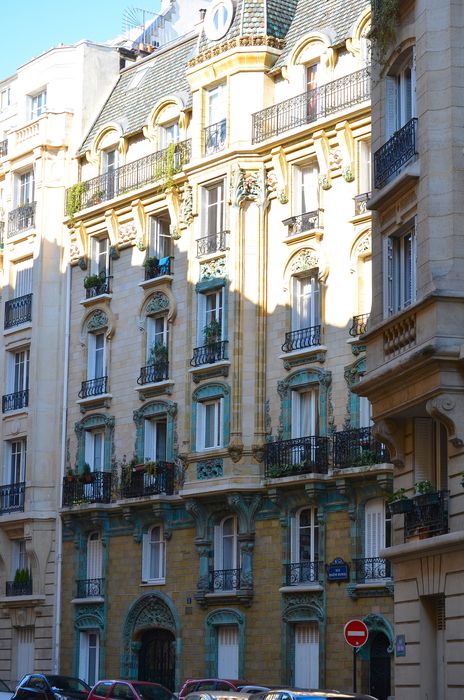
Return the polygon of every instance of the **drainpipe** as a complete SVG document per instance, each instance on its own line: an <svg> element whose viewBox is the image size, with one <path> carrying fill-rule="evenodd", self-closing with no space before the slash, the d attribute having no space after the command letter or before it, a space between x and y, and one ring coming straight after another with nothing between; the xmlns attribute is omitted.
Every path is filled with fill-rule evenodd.
<svg viewBox="0 0 464 700"><path fill-rule="evenodd" d="M70 320L71 290L71 268L68 257L66 272L66 302L65 335L63 376L63 399L61 429L61 443L59 492L59 507L62 508L62 486L64 477L66 456L67 414L68 380L69 358ZM55 577L55 619L54 642L52 660L53 674L59 674L59 660L61 635L61 585L62 577L61 573L62 561L62 521L59 511L56 518L56 538Z"/></svg>

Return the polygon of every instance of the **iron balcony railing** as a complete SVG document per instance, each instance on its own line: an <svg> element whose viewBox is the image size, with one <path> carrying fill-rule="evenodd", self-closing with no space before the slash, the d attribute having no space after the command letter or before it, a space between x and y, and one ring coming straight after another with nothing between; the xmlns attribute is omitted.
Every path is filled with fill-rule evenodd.
<svg viewBox="0 0 464 700"><path fill-rule="evenodd" d="M4 139L0 141L0 158L1 158L5 157L8 153L8 139Z"/></svg>
<svg viewBox="0 0 464 700"><path fill-rule="evenodd" d="M103 596L103 591L104 579L100 578L95 579L76 580L77 587L76 596L78 598L100 597Z"/></svg>
<svg viewBox="0 0 464 700"><path fill-rule="evenodd" d="M100 377L85 381L81 382L81 389L78 394L79 398L83 399L107 393L107 386L108 378L109 377L105 376Z"/></svg>
<svg viewBox="0 0 464 700"><path fill-rule="evenodd" d="M193 367L197 367L202 365L209 364L228 359L227 354L228 341L224 340L210 343L193 349L193 356L189 364Z"/></svg>
<svg viewBox="0 0 464 700"><path fill-rule="evenodd" d="M171 265L172 257L166 257L158 260L157 258L151 258L145 262L145 281L157 278L164 275L168 275L172 274Z"/></svg>
<svg viewBox="0 0 464 700"><path fill-rule="evenodd" d="M321 339L321 326L319 325L314 326L286 333L285 336L285 341L281 348L283 352L289 352L306 348L320 345Z"/></svg>
<svg viewBox="0 0 464 700"><path fill-rule="evenodd" d="M125 467L122 472L120 493L121 499L130 498L138 498L162 494L169 495L173 495L174 491L175 464L171 462L161 461L157 461L155 469L151 469L143 465L134 468L129 466Z"/></svg>
<svg viewBox="0 0 464 700"><path fill-rule="evenodd" d="M230 231L221 231L201 238L197 240L197 258L207 255L227 250L227 239Z"/></svg>
<svg viewBox="0 0 464 700"><path fill-rule="evenodd" d="M21 596L32 595L33 589L33 585L32 578L29 578L29 580L23 582L11 581L6 581L6 596Z"/></svg>
<svg viewBox="0 0 464 700"><path fill-rule="evenodd" d="M86 181L81 182L68 189L66 193L66 214L71 215L77 211L111 199L122 194L139 188L143 186L166 178L181 171L184 165L190 161L191 155L191 140L175 143L175 148L171 146Z"/></svg>
<svg viewBox="0 0 464 700"><path fill-rule="evenodd" d="M77 478L71 481L65 477L63 480L63 506L70 506L91 503L111 503L111 495L112 477L111 473L103 472L91 472L91 481L85 482Z"/></svg>
<svg viewBox="0 0 464 700"><path fill-rule="evenodd" d="M216 570L209 572L209 590L215 592L221 591L221 592L237 590L240 589L241 568L236 569Z"/></svg>
<svg viewBox="0 0 464 700"><path fill-rule="evenodd" d="M361 336L366 333L367 329L368 322L370 317L370 313L358 315L353 317L351 327L348 333L353 337L357 337Z"/></svg>
<svg viewBox="0 0 464 700"><path fill-rule="evenodd" d="M345 468L359 466L366 466L390 461L388 451L384 445L375 440L371 427L363 427L336 432L333 438L333 466L336 468Z"/></svg>
<svg viewBox="0 0 464 700"><path fill-rule="evenodd" d="M355 576L356 583L369 583L383 580L391 578L391 564L389 560L377 557L372 557L368 558L353 559L353 565Z"/></svg>
<svg viewBox="0 0 464 700"><path fill-rule="evenodd" d="M6 329L11 328L24 323L31 322L32 318L32 294L28 294L13 299L6 302L5 305L4 328Z"/></svg>
<svg viewBox="0 0 464 700"><path fill-rule="evenodd" d="M257 143L305 124L311 123L358 104L370 99L370 77L368 68L364 68L358 71L342 77L284 101L253 114L252 142Z"/></svg>
<svg viewBox="0 0 464 700"><path fill-rule="evenodd" d="M150 383L160 382L168 379L169 364L168 360L164 360L142 367L140 371L140 375L137 380L138 385L144 385Z"/></svg>
<svg viewBox="0 0 464 700"><path fill-rule="evenodd" d="M365 193L359 194L354 197L354 212L355 216L361 215L366 213L367 209L367 202L372 196L371 192L367 192Z"/></svg>
<svg viewBox="0 0 464 700"><path fill-rule="evenodd" d="M412 537L426 538L448 533L448 513L449 491L436 491L431 493L421 495L417 495L412 498L412 509L404 514L404 535L406 540Z"/></svg>
<svg viewBox="0 0 464 700"><path fill-rule="evenodd" d="M12 512L20 512L24 511L25 491L25 482L19 482L17 483L0 485L0 515Z"/></svg>
<svg viewBox="0 0 464 700"><path fill-rule="evenodd" d="M217 123L204 128L204 155L210 155L222 151L226 147L227 127L227 120L224 119Z"/></svg>
<svg viewBox="0 0 464 700"><path fill-rule="evenodd" d="M307 212L300 215L290 217L282 222L286 226L288 226L288 236L296 235L322 227L321 221L320 210L314 210L316 211Z"/></svg>
<svg viewBox="0 0 464 700"><path fill-rule="evenodd" d="M2 400L2 412L5 413L10 411L24 408L28 406L29 390L25 389L20 391L5 395L3 395Z"/></svg>
<svg viewBox="0 0 464 700"><path fill-rule="evenodd" d="M413 118L397 131L393 135L383 146L374 153L374 184L376 189L380 189L393 176L408 162L417 154L417 128L418 118Z"/></svg>
<svg viewBox="0 0 464 700"><path fill-rule="evenodd" d="M328 473L330 444L329 437L309 436L273 442L265 444L265 476L272 478L276 478L307 473L313 473L324 474Z"/></svg>
<svg viewBox="0 0 464 700"><path fill-rule="evenodd" d="M294 586L307 583L317 583L319 580L319 573L321 569L321 563L318 561L305 561L305 562L285 564L285 581L287 586Z"/></svg>
<svg viewBox="0 0 464 700"><path fill-rule="evenodd" d="M107 276L103 274L99 276L99 281L95 284L90 287L86 287L86 299L90 299L99 296L103 294L111 294L111 282L112 276Z"/></svg>
<svg viewBox="0 0 464 700"><path fill-rule="evenodd" d="M8 213L8 228L7 237L9 238L23 231L33 227L35 223L36 202L32 202L20 206Z"/></svg>

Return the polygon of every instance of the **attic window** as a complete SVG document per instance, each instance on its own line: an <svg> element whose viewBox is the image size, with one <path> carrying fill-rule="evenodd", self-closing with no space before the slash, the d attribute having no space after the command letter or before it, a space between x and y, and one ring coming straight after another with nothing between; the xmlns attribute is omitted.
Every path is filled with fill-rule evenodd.
<svg viewBox="0 0 464 700"><path fill-rule="evenodd" d="M207 11L204 24L205 33L210 40L217 40L222 38L227 32L232 24L233 16L233 6L231 0L214 0Z"/></svg>
<svg viewBox="0 0 464 700"><path fill-rule="evenodd" d="M131 90L136 88L140 85L148 70L148 68L142 68L144 69L137 70L133 75L128 85L127 90Z"/></svg>

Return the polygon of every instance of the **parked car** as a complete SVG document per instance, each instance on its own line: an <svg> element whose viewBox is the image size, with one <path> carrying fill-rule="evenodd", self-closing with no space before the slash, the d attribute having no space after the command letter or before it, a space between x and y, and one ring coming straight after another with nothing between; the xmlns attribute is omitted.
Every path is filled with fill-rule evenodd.
<svg viewBox="0 0 464 700"><path fill-rule="evenodd" d="M152 682L139 681L113 680L103 680L98 682L89 693L88 700L176 700L176 696L171 691L160 684Z"/></svg>
<svg viewBox="0 0 464 700"><path fill-rule="evenodd" d="M10 700L13 695L13 693L9 688L7 684L2 680L0 678L0 700Z"/></svg>
<svg viewBox="0 0 464 700"><path fill-rule="evenodd" d="M60 675L38 674L27 674L20 681L13 696L13 700L87 700L90 689L89 685L80 679L72 677Z"/></svg>
<svg viewBox="0 0 464 700"><path fill-rule="evenodd" d="M250 700L255 697L252 693L248 693L231 690L225 690L217 689L219 690L200 691L196 691L187 695L185 700Z"/></svg>
<svg viewBox="0 0 464 700"><path fill-rule="evenodd" d="M253 700L342 700L378 700L370 695L341 691L330 689L312 689L308 690L302 689L290 689L280 688L258 694L253 696Z"/></svg>
<svg viewBox="0 0 464 700"><path fill-rule="evenodd" d="M231 691L229 690L243 692L242 687L258 687L262 690L267 690L269 687L258 686L246 680L238 680L211 678L204 679L187 679L184 683L178 695L179 700L185 697L190 693L208 691Z"/></svg>

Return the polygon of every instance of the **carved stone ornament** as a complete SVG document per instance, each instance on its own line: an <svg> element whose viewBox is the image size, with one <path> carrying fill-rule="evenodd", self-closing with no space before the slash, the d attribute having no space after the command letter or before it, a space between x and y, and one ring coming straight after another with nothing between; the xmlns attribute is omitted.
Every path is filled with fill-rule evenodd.
<svg viewBox="0 0 464 700"><path fill-rule="evenodd" d="M464 406L464 402L457 397L449 395L442 395L429 400L426 404L426 409L429 415L436 420L440 421L446 428L450 442L456 448L461 448L464 444L464 439L457 435L457 426L461 424L461 417Z"/></svg>
<svg viewBox="0 0 464 700"><path fill-rule="evenodd" d="M80 269L84 271L87 270L88 265L88 261L86 256L80 256L78 260L78 265Z"/></svg>
<svg viewBox="0 0 464 700"><path fill-rule="evenodd" d="M352 168L350 165L343 167L343 174L344 180L348 183L352 182L356 179L355 178Z"/></svg>
<svg viewBox="0 0 464 700"><path fill-rule="evenodd" d="M403 431L400 425L393 419L383 419L375 423L373 427L373 435L376 440L386 445L390 454L390 462L399 468L404 467L405 458L404 454L403 437Z"/></svg>
<svg viewBox="0 0 464 700"><path fill-rule="evenodd" d="M320 267L320 258L317 252L313 250L309 249L304 249L297 255L296 259L292 262L291 269L291 274L296 274L301 272L308 271L312 269Z"/></svg>
<svg viewBox="0 0 464 700"><path fill-rule="evenodd" d="M327 190L331 189L332 185L330 178L328 174L321 174L319 177L319 184L323 190Z"/></svg>
<svg viewBox="0 0 464 700"><path fill-rule="evenodd" d="M237 168L234 173L232 189L232 199L234 206L239 207L245 200L254 201L260 206L264 206L266 201L266 192L264 172L263 168L256 171L246 171L241 168Z"/></svg>
<svg viewBox="0 0 464 700"><path fill-rule="evenodd" d="M231 458L234 463L238 463L242 457L243 451L243 444L241 443L230 442L228 447L228 451Z"/></svg>
<svg viewBox="0 0 464 700"><path fill-rule="evenodd" d="M146 245L143 237L137 237L135 243L136 246L138 250L139 250L142 252L146 250Z"/></svg>
<svg viewBox="0 0 464 700"><path fill-rule="evenodd" d="M219 278L224 278L226 275L226 257L222 257L217 259L206 262L200 265L200 280L203 280Z"/></svg>
<svg viewBox="0 0 464 700"><path fill-rule="evenodd" d="M98 330L102 328L106 328L109 322L106 314L101 310L97 310L91 316L87 323L87 331L93 331Z"/></svg>
<svg viewBox="0 0 464 700"><path fill-rule="evenodd" d="M254 458L258 463L262 463L264 461L265 455L265 444L253 444L252 447L252 453Z"/></svg>
<svg viewBox="0 0 464 700"><path fill-rule="evenodd" d="M204 460L197 463L197 480L204 480L223 476L223 460L219 458L215 459Z"/></svg>
<svg viewBox="0 0 464 700"><path fill-rule="evenodd" d="M266 185L268 193L275 193L279 202L282 204L287 204L289 200L286 192L284 187L280 186L277 176L274 172L270 172L266 180Z"/></svg>
<svg viewBox="0 0 464 700"><path fill-rule="evenodd" d="M150 300L146 307L146 315L152 315L169 309L169 299L164 293L160 292L156 292Z"/></svg>
<svg viewBox="0 0 464 700"><path fill-rule="evenodd" d="M136 239L137 235L137 228L133 222L124 224L119 227L118 238L119 236L119 242L122 244L132 243Z"/></svg>
<svg viewBox="0 0 464 700"><path fill-rule="evenodd" d="M81 255L81 251L79 245L76 243L71 243L70 246L70 259L71 263L78 263Z"/></svg>
<svg viewBox="0 0 464 700"><path fill-rule="evenodd" d="M181 223L186 226L192 223L193 219L193 190L190 185L186 185L184 189L182 200L180 215L181 219Z"/></svg>
<svg viewBox="0 0 464 700"><path fill-rule="evenodd" d="M367 255L371 253L371 233L366 233L359 242L356 246L356 256L361 257Z"/></svg>

